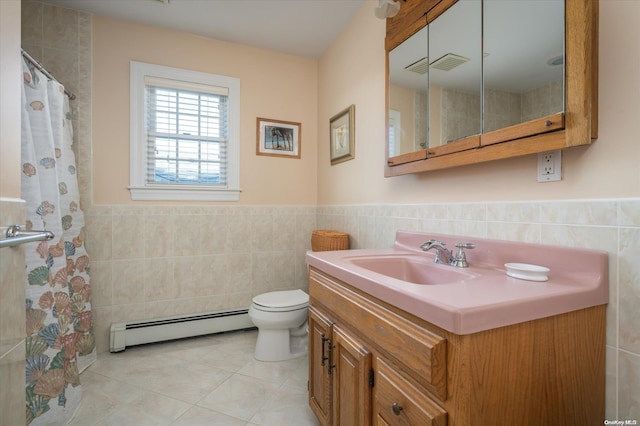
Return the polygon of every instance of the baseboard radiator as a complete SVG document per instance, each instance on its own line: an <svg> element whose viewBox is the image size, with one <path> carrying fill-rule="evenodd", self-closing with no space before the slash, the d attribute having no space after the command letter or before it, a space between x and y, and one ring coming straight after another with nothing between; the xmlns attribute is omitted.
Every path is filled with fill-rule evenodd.
<svg viewBox="0 0 640 426"><path fill-rule="evenodd" d="M120 352L131 346L165 341L237 330L250 329L255 327L248 315L248 309L215 312L193 315L171 317L151 320L122 323L112 323L110 331L110 352Z"/></svg>

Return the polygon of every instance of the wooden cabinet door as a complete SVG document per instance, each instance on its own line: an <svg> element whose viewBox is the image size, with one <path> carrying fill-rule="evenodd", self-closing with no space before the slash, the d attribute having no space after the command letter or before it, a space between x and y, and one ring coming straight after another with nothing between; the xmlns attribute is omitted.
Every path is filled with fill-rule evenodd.
<svg viewBox="0 0 640 426"><path fill-rule="evenodd" d="M329 362L329 353L331 344L332 322L313 307L309 307L309 337L308 342L309 370L309 381L308 385L309 397L309 403L314 413L322 425L331 425L331 380Z"/></svg>
<svg viewBox="0 0 640 426"><path fill-rule="evenodd" d="M334 326L332 352L331 357L332 365L333 395L332 399L333 407L333 424L342 426L371 425L371 414L372 358L371 352L367 349L357 340L338 326Z"/></svg>

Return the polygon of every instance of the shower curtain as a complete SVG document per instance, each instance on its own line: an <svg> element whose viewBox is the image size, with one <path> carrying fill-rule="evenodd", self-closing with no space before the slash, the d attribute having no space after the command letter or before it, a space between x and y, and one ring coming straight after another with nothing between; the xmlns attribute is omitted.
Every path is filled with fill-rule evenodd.
<svg viewBox="0 0 640 426"><path fill-rule="evenodd" d="M21 174L22 196L26 203L26 229L46 229L56 234L53 240L25 244L26 266L26 407L27 425L62 425L68 422L79 405L81 396L80 372L96 359L96 353L90 295L89 259L84 246L85 233L83 213L80 209L75 157L72 149L73 137L68 98L64 93L64 87L56 81L50 81L39 71L32 68L23 60Z"/></svg>

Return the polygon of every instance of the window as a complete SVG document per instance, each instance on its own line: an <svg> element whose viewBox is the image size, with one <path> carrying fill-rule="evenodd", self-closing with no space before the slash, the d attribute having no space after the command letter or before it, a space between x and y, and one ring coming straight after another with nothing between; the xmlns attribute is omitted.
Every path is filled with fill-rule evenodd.
<svg viewBox="0 0 640 426"><path fill-rule="evenodd" d="M136 62L131 62L131 179L130 188L132 200L194 200L235 201L239 199L239 80L234 78Z"/></svg>

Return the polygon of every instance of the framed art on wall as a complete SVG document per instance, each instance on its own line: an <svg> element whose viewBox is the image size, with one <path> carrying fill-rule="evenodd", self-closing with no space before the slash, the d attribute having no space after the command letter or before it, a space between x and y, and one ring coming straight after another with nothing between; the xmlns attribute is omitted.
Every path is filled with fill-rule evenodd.
<svg viewBox="0 0 640 426"><path fill-rule="evenodd" d="M355 105L352 105L334 116L330 120L330 160L332 165L337 164L355 158Z"/></svg>
<svg viewBox="0 0 640 426"><path fill-rule="evenodd" d="M256 154L270 156L294 158L301 158L301 123L261 118L257 118L257 131Z"/></svg>

